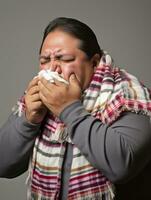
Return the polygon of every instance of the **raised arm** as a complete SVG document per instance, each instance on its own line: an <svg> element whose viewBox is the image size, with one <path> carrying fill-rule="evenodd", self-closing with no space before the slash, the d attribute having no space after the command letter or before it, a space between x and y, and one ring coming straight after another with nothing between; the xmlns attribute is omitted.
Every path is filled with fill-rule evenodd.
<svg viewBox="0 0 151 200"><path fill-rule="evenodd" d="M81 151L86 157L93 166L99 169L113 182L120 182L125 181L135 175L148 163L151 158L150 154L151 150L151 125L150 121L148 117L144 115L128 112L124 112L122 116L115 122L111 125L105 125L99 120L91 116L84 108L80 101L78 101L67 107L61 114L60 117L62 121L67 125L68 131L73 142Z"/></svg>

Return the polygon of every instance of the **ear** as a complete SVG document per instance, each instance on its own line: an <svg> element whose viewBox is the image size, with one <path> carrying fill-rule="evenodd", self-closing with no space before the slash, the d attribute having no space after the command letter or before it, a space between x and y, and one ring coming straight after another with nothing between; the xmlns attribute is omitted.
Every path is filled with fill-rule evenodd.
<svg viewBox="0 0 151 200"><path fill-rule="evenodd" d="M99 65L100 59L100 55L99 54L95 54L91 59L92 67L95 68Z"/></svg>

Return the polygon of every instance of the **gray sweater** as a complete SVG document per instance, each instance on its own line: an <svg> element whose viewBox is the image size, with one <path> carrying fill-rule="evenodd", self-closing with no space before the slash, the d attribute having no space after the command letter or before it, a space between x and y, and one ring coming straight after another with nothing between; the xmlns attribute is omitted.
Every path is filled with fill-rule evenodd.
<svg viewBox="0 0 151 200"><path fill-rule="evenodd" d="M32 152L32 149L34 145L35 138L39 131L40 125L34 125L27 122L24 116L20 117L17 117L17 115L11 114L8 119L6 123L1 127L0 132L0 177L12 178L17 176L21 174L27 170L28 166L29 158Z"/></svg>
<svg viewBox="0 0 151 200"><path fill-rule="evenodd" d="M129 189L129 185L133 186L132 182L137 178L137 174L143 170L146 165L147 167L151 159L151 124L149 118L143 115L127 112L123 113L119 119L111 125L103 125L101 121L91 116L84 108L80 101L78 101L64 109L59 118L65 123L68 128L68 132L73 141L93 166L101 170L113 183L117 184L117 199L123 200L125 198L122 194L126 194ZM11 178L17 176L27 170L29 157L31 153L35 137L40 127L35 125L29 124L24 117L18 117L11 115L8 121L1 129L0 134L0 157L1 161L0 166L0 176ZM66 154L64 160L60 199L66 200L67 198L68 184L72 159L72 144L67 144ZM135 186L132 190L134 194L128 193L127 199L134 200L139 198L132 197L137 195L136 191L137 187L135 182ZM138 183L136 184L141 184L141 179ZM142 195L146 195L143 191ZM5 149L7 145L9 148Z"/></svg>

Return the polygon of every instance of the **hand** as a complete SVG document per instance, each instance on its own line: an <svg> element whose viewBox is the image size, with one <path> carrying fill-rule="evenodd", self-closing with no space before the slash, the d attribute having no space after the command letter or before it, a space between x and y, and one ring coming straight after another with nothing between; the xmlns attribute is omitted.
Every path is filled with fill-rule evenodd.
<svg viewBox="0 0 151 200"><path fill-rule="evenodd" d="M39 94L40 98L45 105L51 112L57 116L62 112L65 107L71 104L77 100L80 100L82 92L79 82L74 74L72 74L69 79L69 85L66 84L55 80L55 83L52 83L43 78L42 77L38 83L39 87Z"/></svg>
<svg viewBox="0 0 151 200"><path fill-rule="evenodd" d="M38 84L39 78L37 77L30 82L26 91L27 91L26 95L25 96L25 104L26 108L25 111L25 115L28 121L32 123L41 123L43 120L47 112L47 108L44 105L40 99L39 94L39 89Z"/></svg>

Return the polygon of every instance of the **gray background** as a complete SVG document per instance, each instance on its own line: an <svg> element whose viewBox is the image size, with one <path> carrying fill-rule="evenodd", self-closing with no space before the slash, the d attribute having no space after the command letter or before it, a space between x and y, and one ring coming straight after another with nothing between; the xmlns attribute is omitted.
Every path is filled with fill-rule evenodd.
<svg viewBox="0 0 151 200"><path fill-rule="evenodd" d="M121 66L135 75L151 88L150 46L151 44L150 36L151 38L151 1L149 0L96 0L83 0L79 1L73 0L32 0L28 1L18 0L0 0L0 125L2 125L7 118L11 110L11 107L15 104L17 99L24 91L28 83L38 71L38 50L41 42L43 31L49 21L58 16L64 16L76 18L88 24L95 32L102 48L107 50L114 58L116 64ZM11 180L5 179L0 179L0 200L26 200L26 190L25 181L27 174L26 173L21 176Z"/></svg>

